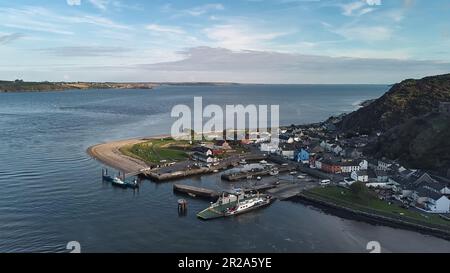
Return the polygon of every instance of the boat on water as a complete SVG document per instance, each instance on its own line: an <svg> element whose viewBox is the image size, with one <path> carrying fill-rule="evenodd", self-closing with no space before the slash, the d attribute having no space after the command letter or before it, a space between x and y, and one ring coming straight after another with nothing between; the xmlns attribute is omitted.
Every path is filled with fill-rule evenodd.
<svg viewBox="0 0 450 273"><path fill-rule="evenodd" d="M125 181L118 177L115 177L112 181L112 185L115 186L125 188L131 188L135 189L140 187L139 186L137 179L134 179L133 182L131 182Z"/></svg>
<svg viewBox="0 0 450 273"><path fill-rule="evenodd" d="M125 176L124 174L122 179L121 176L121 171L117 176L113 177L108 174L108 169L102 169L102 181L107 182L109 182L114 186L125 188L131 188L135 189L139 188L139 184L137 178L135 178L132 182L128 181L125 180Z"/></svg>
<svg viewBox="0 0 450 273"><path fill-rule="evenodd" d="M270 195L257 193L255 194L247 194L241 190L237 190L233 192L223 193L216 203L212 203L209 207L202 211L197 214L197 218L198 217L204 220L208 220L217 218L233 216L248 212L256 209L270 205L274 199Z"/></svg>

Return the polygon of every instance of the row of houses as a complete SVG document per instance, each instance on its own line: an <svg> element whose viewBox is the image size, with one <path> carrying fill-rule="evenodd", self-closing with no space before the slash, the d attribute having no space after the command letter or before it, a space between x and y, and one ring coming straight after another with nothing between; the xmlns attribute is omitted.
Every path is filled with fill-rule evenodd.
<svg viewBox="0 0 450 273"><path fill-rule="evenodd" d="M450 213L450 189L448 181L442 181L425 172L418 170L409 170L392 160L384 159L375 159L365 158L362 151L369 141L369 136L357 136L339 139L336 135L332 136L321 128L307 128L295 133L287 131L285 136L280 138L280 145L276 146L268 144L263 149L269 152L273 152L295 161L309 164L310 168L318 169L326 173L339 174L347 176L341 184L350 185L357 181L365 183L367 187L390 190L393 195L397 195L400 199L426 212L433 213Z"/></svg>
<svg viewBox="0 0 450 273"><path fill-rule="evenodd" d="M396 184L401 194L401 198L421 209L428 212L435 213L450 213L450 189L447 183L438 178L434 177L428 173L418 170L410 171L406 170L393 177L389 178L389 181Z"/></svg>

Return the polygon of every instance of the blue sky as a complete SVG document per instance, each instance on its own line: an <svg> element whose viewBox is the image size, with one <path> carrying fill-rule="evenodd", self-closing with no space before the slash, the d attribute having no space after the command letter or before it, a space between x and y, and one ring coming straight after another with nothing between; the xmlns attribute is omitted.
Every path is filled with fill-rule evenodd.
<svg viewBox="0 0 450 273"><path fill-rule="evenodd" d="M450 1L440 0L279 0L193 1L84 0L12 1L0 0L0 79L13 79L63 81L214 81L268 83L392 83L403 79L450 72Z"/></svg>

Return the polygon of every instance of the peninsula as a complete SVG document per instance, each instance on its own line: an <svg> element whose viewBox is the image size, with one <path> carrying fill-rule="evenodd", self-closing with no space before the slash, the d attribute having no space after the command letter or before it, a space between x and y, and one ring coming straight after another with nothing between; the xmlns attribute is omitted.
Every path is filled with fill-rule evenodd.
<svg viewBox="0 0 450 273"><path fill-rule="evenodd" d="M156 87L164 85L179 86L199 86L214 85L218 86L227 85L236 85L236 83L218 82L51 82L47 81L39 82L29 82L21 80L9 81L0 81L0 93L17 92L44 92L53 91L76 90L103 89L152 89Z"/></svg>

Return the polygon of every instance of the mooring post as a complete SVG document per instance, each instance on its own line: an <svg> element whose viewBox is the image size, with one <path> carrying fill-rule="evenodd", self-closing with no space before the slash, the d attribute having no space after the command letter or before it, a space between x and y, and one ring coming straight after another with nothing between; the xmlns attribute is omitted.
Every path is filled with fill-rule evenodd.
<svg viewBox="0 0 450 273"><path fill-rule="evenodd" d="M185 215L187 210L187 201L185 199L182 199L178 200L178 211L180 215Z"/></svg>

